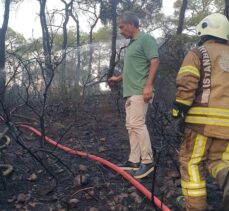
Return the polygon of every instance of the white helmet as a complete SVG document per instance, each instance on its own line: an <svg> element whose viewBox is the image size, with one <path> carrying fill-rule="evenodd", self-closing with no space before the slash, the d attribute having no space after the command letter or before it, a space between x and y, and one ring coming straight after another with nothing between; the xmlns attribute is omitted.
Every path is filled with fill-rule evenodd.
<svg viewBox="0 0 229 211"><path fill-rule="evenodd" d="M196 28L197 34L198 36L209 35L220 38L226 40L228 40L229 38L229 22L226 16L223 15L218 13L214 13L206 17L198 24Z"/></svg>

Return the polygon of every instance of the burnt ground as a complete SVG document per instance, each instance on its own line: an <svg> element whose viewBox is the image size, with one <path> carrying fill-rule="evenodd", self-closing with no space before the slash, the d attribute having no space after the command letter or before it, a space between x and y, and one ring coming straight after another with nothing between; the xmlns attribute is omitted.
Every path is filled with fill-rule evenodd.
<svg viewBox="0 0 229 211"><path fill-rule="evenodd" d="M14 169L11 175L0 179L0 210L41 211L58 211L77 210L81 211L112 210L119 211L156 210L151 202L140 192L118 174L107 167L99 163L89 159L69 154L46 143L41 149L41 142L38 137L27 131L21 129L24 138L22 144L28 148L31 153L19 144L17 140L12 139L10 144L0 155L0 163L7 163L13 165ZM50 107L47 113L47 135L62 144L71 148L99 156L117 164L125 161L128 157L129 148L127 131L125 130L123 100L116 101L113 97L108 95L104 96L99 96L87 99L83 105L75 107L61 102ZM156 172L139 181L150 191L153 189L155 195L173 210L178 210L175 206L175 199L180 193L180 178L178 170L177 153L180 140L176 135L164 115L165 105L155 102L150 107L148 117L148 126L154 148L155 160L157 164ZM208 184L209 202L214 211L221 205L222 194L214 183L209 180ZM39 130L39 122L35 120L35 116L30 112L24 110L19 112L23 117L14 117L12 122L19 123L28 123ZM46 167L46 171L41 164L31 156L32 152ZM1 125L2 131L5 125Z"/></svg>

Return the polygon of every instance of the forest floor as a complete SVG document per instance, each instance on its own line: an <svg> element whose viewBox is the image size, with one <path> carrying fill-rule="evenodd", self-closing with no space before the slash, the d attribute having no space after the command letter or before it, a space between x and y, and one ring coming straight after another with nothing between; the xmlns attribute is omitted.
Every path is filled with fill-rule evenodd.
<svg viewBox="0 0 229 211"><path fill-rule="evenodd" d="M157 210L147 198L120 175L107 167L95 161L66 153L56 147L46 144L42 148L38 137L27 131L22 130L25 137L23 143L30 151L42 160L48 171L44 169L40 163L36 161L26 149L18 144L18 142L12 139L10 144L5 150L0 152L0 163L5 163L13 165L14 169L11 175L0 181L0 211L6 211L16 210L25 211L65 211L70 210L95 211L99 210L104 211L112 210L117 211ZM123 162L128 158L129 148L127 132L125 128L124 100L120 100L117 105L111 96L96 97L86 100L84 104L76 108L65 104L60 104L50 107L49 115L47 115L47 136L52 138L61 144L76 150L86 152L103 158L116 164ZM181 194L179 171L177 171L178 165L177 158L177 154L179 138L171 136L160 131L168 127L158 123L163 123L160 112L154 111L159 107L151 104L147 121L154 148L155 161L157 162L157 172L143 179L139 180L150 192L154 186L154 194L169 207L173 210L178 210L175 205L175 198ZM222 194L214 183L209 180L208 189L209 203L214 211L221 203ZM38 129L40 124L36 121L32 121L34 115L29 112L22 111L26 118L15 117L14 122L26 123ZM0 125L3 130L4 125Z"/></svg>

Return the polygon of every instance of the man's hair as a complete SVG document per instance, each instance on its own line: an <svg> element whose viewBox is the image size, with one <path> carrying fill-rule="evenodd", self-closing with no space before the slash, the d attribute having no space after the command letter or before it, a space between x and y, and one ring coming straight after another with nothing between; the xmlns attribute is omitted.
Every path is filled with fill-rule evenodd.
<svg viewBox="0 0 229 211"><path fill-rule="evenodd" d="M129 12L125 12L121 15L120 15L119 19L123 21L125 23L132 23L137 29L139 26L139 19L137 15L135 13L128 11Z"/></svg>

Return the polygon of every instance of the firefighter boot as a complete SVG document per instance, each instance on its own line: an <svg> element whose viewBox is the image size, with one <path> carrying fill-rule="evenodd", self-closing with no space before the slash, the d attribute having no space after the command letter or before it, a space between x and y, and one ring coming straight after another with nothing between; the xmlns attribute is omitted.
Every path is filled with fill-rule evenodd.
<svg viewBox="0 0 229 211"><path fill-rule="evenodd" d="M221 210L229 211L229 169L227 168L222 170L217 174L216 179L220 187L223 191L223 209Z"/></svg>

